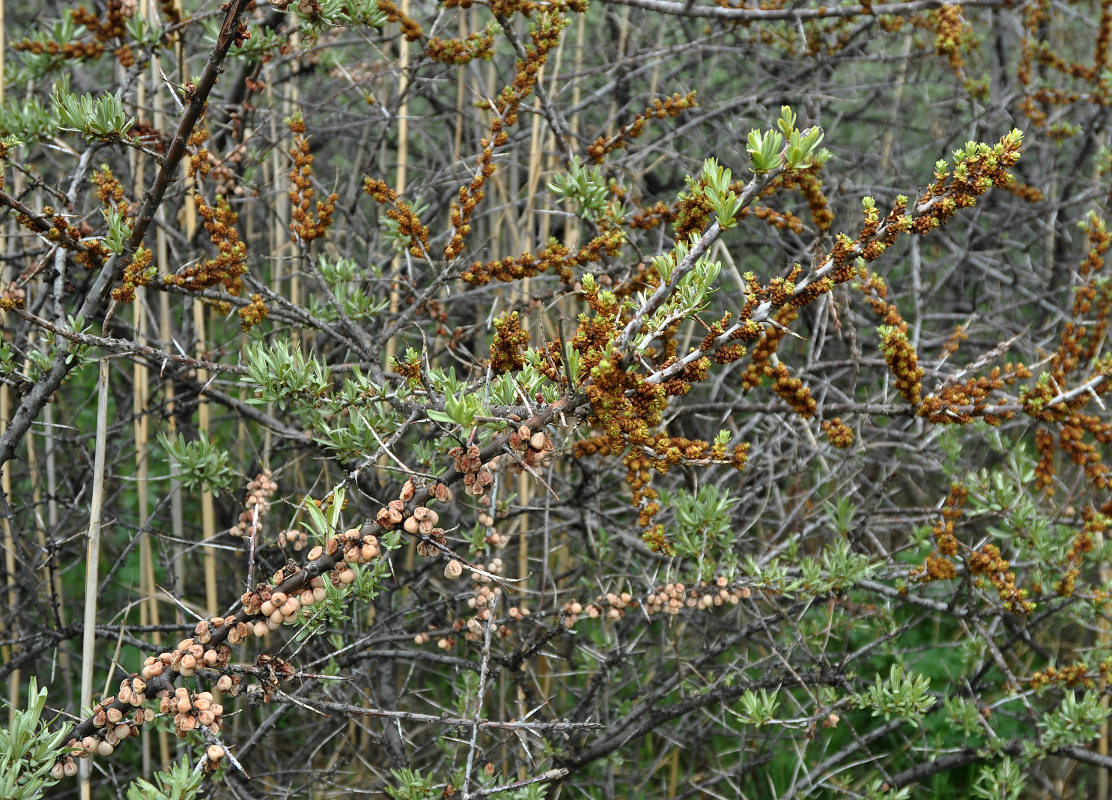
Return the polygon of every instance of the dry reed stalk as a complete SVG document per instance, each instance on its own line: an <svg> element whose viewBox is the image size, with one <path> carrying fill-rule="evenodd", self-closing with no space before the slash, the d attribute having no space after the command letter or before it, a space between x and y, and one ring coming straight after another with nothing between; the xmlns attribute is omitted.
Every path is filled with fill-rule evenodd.
<svg viewBox="0 0 1112 800"><path fill-rule="evenodd" d="M103 505L104 479L107 441L109 367L107 357L99 360L99 369L93 483L91 495L85 570L85 588L83 608L82 659L80 697L80 707L87 708L92 707L93 681L93 671L95 660L95 635L98 595L99 569L99 555L101 539L101 516ZM80 763L80 795L83 800L89 800L91 793L89 778L89 759L82 759Z"/></svg>
<svg viewBox="0 0 1112 800"><path fill-rule="evenodd" d="M217 614L218 606L216 558L216 549L208 544L215 536L215 512L212 491L204 490L201 497L202 525L202 533L201 542L205 543L203 560L206 614L210 616ZM199 299L192 302L197 358L205 358L206 344L206 323L204 307ZM211 426L211 412L208 401L201 399L198 403L198 430L203 437L210 438ZM204 386L208 379L207 370L197 369L197 383Z"/></svg>
<svg viewBox="0 0 1112 800"><path fill-rule="evenodd" d="M16 568L14 535L8 515L4 514L2 518L4 556L7 579L7 602L9 610L14 612L18 602L18 588L15 581ZM14 670L11 675L8 694L9 706L9 729L14 723L14 715L21 706L19 702L20 696L21 670ZM0 434L4 429L11 412L11 403L10 388L6 383L0 386ZM0 465L0 488L9 508L12 494L11 471L9 465ZM12 655L11 645L4 645L0 650L0 657L5 662L9 661ZM7 634L7 625L0 621L0 634ZM0 327L3 326L5 314L0 314Z"/></svg>
<svg viewBox="0 0 1112 800"><path fill-rule="evenodd" d="M9 609L16 609L17 591L14 580L15 570L15 562L14 537L9 517L5 515L3 519L3 538L5 553L5 563L8 579L8 595ZM6 42L4 36L5 24L5 15L4 0L0 0L0 104L5 101L5 84L4 63ZM19 698L21 675L19 669L12 672L9 688L9 728L13 724L16 709L20 707ZM9 387L5 383L0 389L0 433L2 433L10 413L11 400ZM10 471L7 466L0 466L0 488L6 500L11 498L11 480ZM4 646L0 651L5 661L10 657L10 647ZM0 330L3 326L5 314L0 313ZM0 633L5 632L5 626L0 622Z"/></svg>

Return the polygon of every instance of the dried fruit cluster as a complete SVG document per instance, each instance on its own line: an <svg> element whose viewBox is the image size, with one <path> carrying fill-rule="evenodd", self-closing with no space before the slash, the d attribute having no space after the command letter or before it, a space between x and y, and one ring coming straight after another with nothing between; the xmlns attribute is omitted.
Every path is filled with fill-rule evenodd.
<svg viewBox="0 0 1112 800"><path fill-rule="evenodd" d="M270 500L277 490L278 486L270 477L270 471L266 470L247 483L247 493L244 501L245 511L241 512L237 524L229 531L232 535L243 537L258 537L262 532L262 523L263 519L271 507Z"/></svg>

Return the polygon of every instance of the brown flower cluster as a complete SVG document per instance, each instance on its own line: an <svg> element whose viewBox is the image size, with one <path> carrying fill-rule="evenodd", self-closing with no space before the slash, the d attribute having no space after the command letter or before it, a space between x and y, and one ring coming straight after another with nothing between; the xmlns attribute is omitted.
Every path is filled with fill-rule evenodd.
<svg viewBox="0 0 1112 800"><path fill-rule="evenodd" d="M822 428L830 444L835 447L844 449L850 447L854 440L854 433L852 428L847 424L842 421L840 417L836 417L822 421Z"/></svg>
<svg viewBox="0 0 1112 800"><path fill-rule="evenodd" d="M379 0L378 5L379 10L385 14L388 21L394 23L400 23L403 36L406 40L411 42L419 40L423 34L420 24L400 10L392 0Z"/></svg>
<svg viewBox="0 0 1112 800"><path fill-rule="evenodd" d="M804 386L801 380L797 377L792 376L790 370L780 362L774 366L770 365L766 366L766 372L772 379L772 388L802 419L810 419L815 413L817 405L808 387Z"/></svg>
<svg viewBox="0 0 1112 800"><path fill-rule="evenodd" d="M1051 376L1060 387L1066 387L1067 376L1082 364L1092 362L1104 340L1112 310L1112 287L1101 274L1105 265L1105 256L1112 242L1104 220L1094 213L1090 213L1084 225L1089 247L1085 257L1078 269L1079 278L1086 282L1075 289L1071 320L1064 325L1059 346L1051 361Z"/></svg>
<svg viewBox="0 0 1112 800"><path fill-rule="evenodd" d="M246 332L269 316L269 309L263 299L261 294L253 293L250 297L250 303L240 308L237 313L241 321L241 329Z"/></svg>
<svg viewBox="0 0 1112 800"><path fill-rule="evenodd" d="M14 51L26 52L36 55L44 55L59 56L67 60L95 59L100 57L105 49L102 43L96 41L82 42L78 41L68 42L43 41L27 39L12 42L11 47Z"/></svg>
<svg viewBox="0 0 1112 800"><path fill-rule="evenodd" d="M218 198L216 207L210 206L199 193L194 196L194 202L208 232L211 242L218 248L218 255L197 265L187 267L172 275L163 276L163 281L168 284L198 291L221 284L229 294L238 295L242 285L241 277L246 271L246 246L239 238L235 225L238 217L224 198Z"/></svg>
<svg viewBox="0 0 1112 800"><path fill-rule="evenodd" d="M397 223L399 234L403 240L409 242L409 252L414 258L425 259L429 251L429 232L408 203L398 197L397 193L382 180L367 178L364 182L364 192L369 195L379 204L389 206L386 212L387 217Z"/></svg>
<svg viewBox="0 0 1112 800"><path fill-rule="evenodd" d="M494 52L493 31L488 28L458 39L444 38L434 36L430 37L426 45L425 55L432 60L442 63L457 65L463 65L475 60L490 60Z"/></svg>
<svg viewBox="0 0 1112 800"><path fill-rule="evenodd" d="M17 223L28 230L43 235L47 240L72 253L74 263L90 269L100 267L111 254L100 238L88 238L94 231L85 221L79 227L70 225L64 216L55 212L54 207L44 205L41 216L37 217L22 213L16 215Z"/></svg>
<svg viewBox="0 0 1112 800"><path fill-rule="evenodd" d="M987 376L980 376L944 385L940 389L924 398L918 412L932 422L943 424L966 424L976 417L982 418L991 425L998 425L1002 420L1012 418L1016 412L1008 410L994 413L989 401L992 395L1006 386L1013 386L1017 380L1032 377L1029 370L1024 364L1013 364L1009 362L1002 368L994 367ZM1010 399L1005 397L1000 399L998 404L1002 406L1008 403Z"/></svg>
<svg viewBox="0 0 1112 800"><path fill-rule="evenodd" d="M951 579L957 576L957 570L953 560L958 554L959 542L954 534L956 525L963 513L962 509L968 497L968 488L961 484L953 483L943 507L941 520L932 527L931 534L935 541L937 549L927 556L924 567L911 569L910 579L926 582Z"/></svg>
<svg viewBox="0 0 1112 800"><path fill-rule="evenodd" d="M106 0L103 19L81 6L70 12L70 16L75 23L84 27L93 34L94 40L102 45L107 44L113 39L121 43L113 52L122 67L129 68L134 64L134 55L129 47L122 42L127 38L127 20L134 14L136 7L135 2L129 3L124 0Z"/></svg>
<svg viewBox="0 0 1112 800"><path fill-rule="evenodd" d="M290 230L293 240L308 243L316 239L324 238L332 222L338 194L333 192L324 201L317 201L314 214L310 209L315 190L312 186L312 165L314 158L310 151L308 139L303 135L305 125L299 116L290 122L290 130L297 134L289 153L293 163L289 175L292 186L288 193L292 211L290 225Z"/></svg>
<svg viewBox="0 0 1112 800"><path fill-rule="evenodd" d="M947 57L949 64L955 75L960 80L965 81L964 59L962 53L972 32L971 27L963 16L961 7L957 5L945 4L936 10L928 13L927 17L936 33L935 44L936 53Z"/></svg>
<svg viewBox="0 0 1112 800"><path fill-rule="evenodd" d="M1076 586L1076 580L1080 573L1080 567L1084 555L1093 551L1097 541L1103 541L1104 536L1112 521L1106 516L1088 511L1083 527L1075 536L1070 549L1067 553L1064 562L1065 570L1062 577L1055 587L1055 591L1059 596L1068 597L1073 596Z"/></svg>
<svg viewBox="0 0 1112 800"><path fill-rule="evenodd" d="M984 577L996 591L1007 609L1012 612L1025 615L1034 610L1036 604L1026 599L1027 591L1016 587L1015 583L1016 577L1008 561L1003 558L998 547L992 544L985 544L967 557L966 562L971 575Z"/></svg>
<svg viewBox="0 0 1112 800"><path fill-rule="evenodd" d="M1095 689L1100 684L1106 683L1112 673L1112 663L1106 660L1101 662L1094 667L1081 663L1060 666L1048 665L1045 669L1036 671L1031 674L1030 680L1032 689L1039 690L1049 686L1083 687L1089 689Z"/></svg>
<svg viewBox="0 0 1112 800"><path fill-rule="evenodd" d="M567 246L551 241L540 253L534 254L527 251L518 256L484 262L476 261L460 276L467 283L482 285L494 280L509 282L535 276L544 273L555 273L563 283L572 283L574 267L582 267L601 260L604 256L615 256L620 252L625 240L624 233L618 228L602 220L600 224L600 232L581 247L574 254Z"/></svg>
<svg viewBox="0 0 1112 800"><path fill-rule="evenodd" d="M490 364L492 372L499 374L520 369L524 363L524 351L529 346L529 333L521 329L518 311L514 311L494 320L495 333L490 348Z"/></svg>
<svg viewBox="0 0 1112 800"><path fill-rule="evenodd" d="M445 248L444 258L449 261L462 254L465 239L471 230L470 221L479 202L483 199L485 183L494 172L493 150L504 145L508 140L506 129L517 123L519 105L532 93L539 72L551 51L558 45L566 20L554 14L546 14L540 18L530 31L531 43L525 47L526 59L517 61L517 72L513 84L504 88L498 97L491 102L495 113L490 129L490 135L480 141L481 150L472 181L459 189L458 198L451 203L450 218L454 233Z"/></svg>
<svg viewBox="0 0 1112 800"><path fill-rule="evenodd" d="M833 221L833 213L829 208L828 201L823 191L823 185L820 171L822 167L816 163L804 169L785 171L769 183L761 193L763 197L769 197L781 189L795 189L800 192L807 203L813 224L821 233L829 230Z"/></svg>
<svg viewBox="0 0 1112 800"><path fill-rule="evenodd" d="M634 117L633 121L623 126L611 137L598 137L587 149L588 155L594 163L600 163L614 150L624 147L631 141L642 135L646 124L651 118L664 119L670 117L677 117L685 110L697 107L696 92L691 92L685 95L675 93L670 97L662 98L654 98L651 104Z"/></svg>
<svg viewBox="0 0 1112 800"><path fill-rule="evenodd" d="M1048 124L1051 107L1076 103L1082 100L1098 105L1107 104L1104 72L1107 67L1109 55L1109 42L1112 37L1112 9L1102 4L1092 63L1070 60L1064 57L1061 45L1051 43L1044 38L1049 30L1058 30L1051 18L1052 6L1048 3L1034 3L1025 7L1023 18L1024 31L1016 74L1025 94L1019 106L1035 126L1046 128L1049 135L1063 138L1074 134L1065 123ZM1073 91L1051 87L1051 79L1058 76L1066 79L1067 84L1077 86L1085 91Z"/></svg>
<svg viewBox="0 0 1112 800"><path fill-rule="evenodd" d="M0 292L0 310L6 311L10 311L24 306L26 295L25 290L15 281L10 281Z"/></svg>
<svg viewBox="0 0 1112 800"><path fill-rule="evenodd" d="M908 339L908 325L895 305L886 301L887 287L881 278L862 267L859 276L859 285L869 305L883 323L877 330L883 355L897 383L897 388L906 402L916 407L920 404L921 383L924 372L918 363L917 353ZM876 221L867 217L866 230Z"/></svg>

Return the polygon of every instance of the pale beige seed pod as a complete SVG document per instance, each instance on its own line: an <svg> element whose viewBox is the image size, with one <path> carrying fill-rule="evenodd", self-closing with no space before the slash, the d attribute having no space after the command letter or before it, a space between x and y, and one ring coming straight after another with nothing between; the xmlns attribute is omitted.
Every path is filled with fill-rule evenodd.
<svg viewBox="0 0 1112 800"><path fill-rule="evenodd" d="M222 693L226 693L231 690L233 683L231 676L227 675L223 675L216 681L216 690Z"/></svg>
<svg viewBox="0 0 1112 800"><path fill-rule="evenodd" d="M320 545L316 545L310 550L308 554L308 561L315 561L320 558L323 554L323 549Z"/></svg>
<svg viewBox="0 0 1112 800"><path fill-rule="evenodd" d="M59 761L52 765L50 772L51 778L55 780L61 780L65 774L63 763Z"/></svg>
<svg viewBox="0 0 1112 800"><path fill-rule="evenodd" d="M455 559L451 559L446 565L444 569L444 574L447 579L456 579L462 574L463 568L459 561Z"/></svg>
<svg viewBox="0 0 1112 800"><path fill-rule="evenodd" d="M74 777L78 772L78 764L71 758L67 758L63 763L63 773L65 777Z"/></svg>
<svg viewBox="0 0 1112 800"><path fill-rule="evenodd" d="M212 762L218 761L224 757L224 749L221 745L213 744L207 748L206 753L207 758Z"/></svg>
<svg viewBox="0 0 1112 800"><path fill-rule="evenodd" d="M190 715L180 716L178 724L182 731L186 732L194 730L197 725L197 717Z"/></svg>
<svg viewBox="0 0 1112 800"><path fill-rule="evenodd" d="M270 617L276 609L275 603L271 600L267 600L260 606L260 614L266 617Z"/></svg>
<svg viewBox="0 0 1112 800"><path fill-rule="evenodd" d="M97 746L97 754L102 757L107 757L111 756L114 750L114 747L106 741L100 741Z"/></svg>
<svg viewBox="0 0 1112 800"><path fill-rule="evenodd" d="M258 620L253 625L252 632L257 637L261 637L266 635L270 629L266 621Z"/></svg>

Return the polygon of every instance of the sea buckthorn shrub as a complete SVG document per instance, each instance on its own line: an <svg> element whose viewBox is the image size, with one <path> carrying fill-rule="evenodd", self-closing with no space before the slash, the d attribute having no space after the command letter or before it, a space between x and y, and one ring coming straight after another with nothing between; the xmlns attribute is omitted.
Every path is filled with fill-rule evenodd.
<svg viewBox="0 0 1112 800"><path fill-rule="evenodd" d="M298 0L102 0L8 8L0 128L0 667L11 711L0 723L0 797L399 797L918 797L1107 797L1109 711L1110 349L1108 74L1112 5L996 2L802 5L600 0Z"/></svg>

